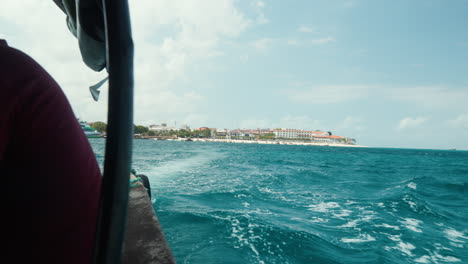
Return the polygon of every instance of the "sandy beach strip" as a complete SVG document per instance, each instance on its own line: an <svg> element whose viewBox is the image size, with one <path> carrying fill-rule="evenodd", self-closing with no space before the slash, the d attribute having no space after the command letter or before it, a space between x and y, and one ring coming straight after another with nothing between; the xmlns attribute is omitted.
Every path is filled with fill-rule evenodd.
<svg viewBox="0 0 468 264"><path fill-rule="evenodd" d="M301 142L274 140L247 140L225 139L217 139L197 138L192 138L192 141L211 142L235 143L252 144L261 144L284 145L294 145L315 146L319 146L342 147L366 147L368 146L357 145L338 143L330 143L320 142L322 143L314 142L315 143L309 142ZM185 141L185 139L177 139L181 141Z"/></svg>

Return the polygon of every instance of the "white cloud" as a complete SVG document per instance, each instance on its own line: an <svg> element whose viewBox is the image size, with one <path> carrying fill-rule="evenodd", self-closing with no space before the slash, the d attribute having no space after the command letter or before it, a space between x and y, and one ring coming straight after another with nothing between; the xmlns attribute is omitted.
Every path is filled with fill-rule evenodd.
<svg viewBox="0 0 468 264"><path fill-rule="evenodd" d="M358 2L355 0L348 0L344 1L342 5L344 6L342 7L348 8L352 8L358 5Z"/></svg>
<svg viewBox="0 0 468 264"><path fill-rule="evenodd" d="M240 122L240 128L248 128L252 129L259 128L268 128L272 129L277 128L290 128L312 130L321 129L321 130L325 129L321 121L305 115L299 116L295 116L287 115L275 120L265 119L258 119L252 118L246 119Z"/></svg>
<svg viewBox="0 0 468 264"><path fill-rule="evenodd" d="M77 42L72 34L69 32L65 22L65 16L61 10L51 1L44 1L26 0L22 1L8 0L2 0L2 10L8 10L8 12L0 12L0 26L4 31L4 36L10 45L23 51L33 58L50 73L53 77L61 86L68 98L75 112L79 116L84 117L91 116L87 113L93 113L93 117L101 119L106 116L107 102L105 97L100 104L95 104L90 95L88 87L96 83L105 77L105 74L100 73L96 73L86 67L82 61ZM34 12L25 12L25 10L34 10ZM103 91L104 96L107 91Z"/></svg>
<svg viewBox="0 0 468 264"><path fill-rule="evenodd" d="M325 38L314 39L310 41L310 43L315 44L321 45L323 44L327 44L331 43L336 42L336 39L333 37L323 37Z"/></svg>
<svg viewBox="0 0 468 264"><path fill-rule="evenodd" d="M366 49L356 49L358 50L353 50L347 54L349 55L347 56L355 57L359 57L364 56L368 54L368 50Z"/></svg>
<svg viewBox="0 0 468 264"><path fill-rule="evenodd" d="M181 124L184 124L192 126L192 128L193 128L204 126L208 126L211 122L213 120L209 120L207 116L202 114L191 113L187 115L181 120Z"/></svg>
<svg viewBox="0 0 468 264"><path fill-rule="evenodd" d="M292 86L289 90L285 92L290 100L300 103L335 103L355 100L370 97L377 97L381 99L397 101L432 109L447 109L467 111L468 107L466 103L468 99L468 87L462 88L443 86L416 86L412 87L381 85L321 85L317 86L300 83Z"/></svg>
<svg viewBox="0 0 468 264"><path fill-rule="evenodd" d="M338 124L337 128L340 129L348 129L363 130L364 128L362 124L362 119L358 117L348 116Z"/></svg>
<svg viewBox="0 0 468 264"><path fill-rule="evenodd" d="M321 121L313 118L309 116L286 116L280 119L276 126L276 127L287 128L292 128L310 130L323 129L322 127L323 125Z"/></svg>
<svg viewBox="0 0 468 264"><path fill-rule="evenodd" d="M418 127L427 122L430 119L427 117L418 117L414 118L410 117L407 117L400 120L397 127L397 130L401 130Z"/></svg>
<svg viewBox="0 0 468 264"><path fill-rule="evenodd" d="M465 103L468 99L468 87L460 88L444 86L419 86L415 87L387 87L382 90L383 96L392 99L409 103L415 104L429 108L463 109L468 110L468 104Z"/></svg>
<svg viewBox="0 0 468 264"><path fill-rule="evenodd" d="M312 28L307 26L301 25L303 26L300 26L297 30L300 32L307 33L311 33L316 32L315 29Z"/></svg>
<svg viewBox="0 0 468 264"><path fill-rule="evenodd" d="M305 103L324 104L337 103L356 100L361 99L367 97L370 93L372 87L363 85L362 86L342 85L324 85L320 86L313 86L306 89L296 90L290 90L286 91L288 98L293 101L299 103Z"/></svg>
<svg viewBox="0 0 468 264"><path fill-rule="evenodd" d="M452 127L459 128L464 128L468 129L468 114L460 114L455 118L448 121L448 122Z"/></svg>
<svg viewBox="0 0 468 264"><path fill-rule="evenodd" d="M250 4L253 6L256 13L257 14L257 18L255 20L257 24L265 24L269 23L269 19L266 17L264 9L265 9L266 5L264 1L254 1Z"/></svg>
<svg viewBox="0 0 468 264"><path fill-rule="evenodd" d="M196 107L196 102L201 102L203 97L193 92L183 90L175 83L188 82L195 66L202 61L221 54L220 44L223 40L236 38L251 25L251 21L237 8L235 0L152 1L148 0L130 0L133 36L135 45L135 121L153 120L156 111L174 112L179 113L182 109L190 109L186 106ZM107 104L105 86L99 103L94 103L89 93L88 87L102 79L107 74L91 72L81 61L77 42L67 28L63 12L51 1L22 0L2 0L2 10L9 10L0 14L2 33L11 45L21 49L37 60L59 83L69 99L77 115L89 120L105 119ZM26 10L34 10L34 12L23 12Z"/></svg>
<svg viewBox="0 0 468 264"><path fill-rule="evenodd" d="M169 90L159 92L157 97L144 97L140 98L139 103L142 110L160 114L175 113L190 113L195 110L197 106L201 102L203 102L203 97L193 92L188 92L181 94L177 94Z"/></svg>
<svg viewBox="0 0 468 264"><path fill-rule="evenodd" d="M262 39L258 39L250 43L251 46L260 51L267 51L268 49L271 45L273 43L273 39L269 38L260 38Z"/></svg>
<svg viewBox="0 0 468 264"><path fill-rule="evenodd" d="M239 125L239 128L255 129L258 128L272 128L272 122L267 119L259 119L249 118L251 119L246 119L241 121Z"/></svg>
<svg viewBox="0 0 468 264"><path fill-rule="evenodd" d="M336 39L332 37L322 37L324 38L312 39L308 39L310 40L304 39L289 39L285 40L286 44L289 45L306 45L310 44L315 45L323 45L332 43L336 42Z"/></svg>
<svg viewBox="0 0 468 264"><path fill-rule="evenodd" d="M249 59L249 55L247 54L242 54L239 58L242 63L247 63Z"/></svg>

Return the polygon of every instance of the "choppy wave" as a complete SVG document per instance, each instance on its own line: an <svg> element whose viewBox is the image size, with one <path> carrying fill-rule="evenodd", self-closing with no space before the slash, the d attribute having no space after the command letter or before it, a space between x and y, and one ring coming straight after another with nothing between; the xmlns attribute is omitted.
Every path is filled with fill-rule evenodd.
<svg viewBox="0 0 468 264"><path fill-rule="evenodd" d="M296 146L261 145L188 142L135 141L134 165L138 171L149 176L156 199L155 207L178 263L468 263L468 210L467 206L468 152L449 151L388 149L366 149ZM101 143L94 141L93 146L98 149Z"/></svg>

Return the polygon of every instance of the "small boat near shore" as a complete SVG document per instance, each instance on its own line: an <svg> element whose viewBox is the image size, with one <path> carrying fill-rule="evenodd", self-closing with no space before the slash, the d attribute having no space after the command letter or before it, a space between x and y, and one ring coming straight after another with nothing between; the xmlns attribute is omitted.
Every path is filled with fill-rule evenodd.
<svg viewBox="0 0 468 264"><path fill-rule="evenodd" d="M87 138L101 138L102 136L102 134L97 131L93 128L89 126L84 122L80 121L80 125L84 132Z"/></svg>

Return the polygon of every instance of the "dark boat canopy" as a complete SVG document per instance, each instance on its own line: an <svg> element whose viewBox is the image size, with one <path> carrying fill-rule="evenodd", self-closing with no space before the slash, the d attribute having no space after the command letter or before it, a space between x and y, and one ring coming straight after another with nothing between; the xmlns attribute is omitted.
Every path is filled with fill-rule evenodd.
<svg viewBox="0 0 468 264"><path fill-rule="evenodd" d="M53 0L67 16L66 22L68 27L71 32L78 40L80 50L83 61L91 69L98 72L107 67L105 31L105 27L102 6L102 2L99 0Z"/></svg>

